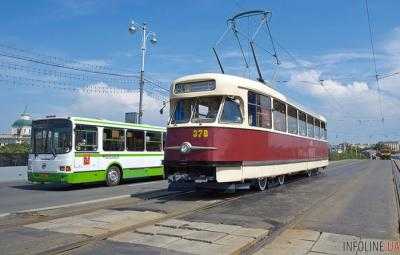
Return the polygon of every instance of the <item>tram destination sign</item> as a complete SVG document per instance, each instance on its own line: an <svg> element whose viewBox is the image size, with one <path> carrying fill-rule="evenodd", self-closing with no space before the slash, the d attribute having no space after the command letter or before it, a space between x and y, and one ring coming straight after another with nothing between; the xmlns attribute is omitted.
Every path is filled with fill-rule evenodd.
<svg viewBox="0 0 400 255"><path fill-rule="evenodd" d="M216 84L215 85L215 80L209 80L205 81L191 82L179 83L175 84L174 94L186 93L195 92L210 91L215 90Z"/></svg>

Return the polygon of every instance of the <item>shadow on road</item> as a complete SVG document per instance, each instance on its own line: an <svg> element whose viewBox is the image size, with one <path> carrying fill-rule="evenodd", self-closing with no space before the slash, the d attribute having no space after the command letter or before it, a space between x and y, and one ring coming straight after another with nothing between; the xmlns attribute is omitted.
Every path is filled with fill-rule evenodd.
<svg viewBox="0 0 400 255"><path fill-rule="evenodd" d="M9 186L16 189L25 190L30 190L53 191L65 191L80 190L98 188L114 188L112 187L107 187L105 183L103 182L95 182L97 183L75 184L62 184L46 183L42 184L36 183L27 183ZM142 183L151 182L149 181L163 180L158 177L152 177L150 178L145 178L129 180L124 180L121 184L120 186L128 185L129 184ZM113 186L116 187L120 187L118 186Z"/></svg>

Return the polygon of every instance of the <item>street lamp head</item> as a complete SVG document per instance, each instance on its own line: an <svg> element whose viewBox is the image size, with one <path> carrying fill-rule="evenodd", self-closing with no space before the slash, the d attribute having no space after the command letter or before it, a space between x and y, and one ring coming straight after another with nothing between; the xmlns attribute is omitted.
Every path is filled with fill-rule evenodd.
<svg viewBox="0 0 400 255"><path fill-rule="evenodd" d="M137 29L133 21L129 24L128 29L128 31L132 34L136 32Z"/></svg>
<svg viewBox="0 0 400 255"><path fill-rule="evenodd" d="M153 33L152 34L150 41L153 45L157 43L157 40L156 35L157 34Z"/></svg>

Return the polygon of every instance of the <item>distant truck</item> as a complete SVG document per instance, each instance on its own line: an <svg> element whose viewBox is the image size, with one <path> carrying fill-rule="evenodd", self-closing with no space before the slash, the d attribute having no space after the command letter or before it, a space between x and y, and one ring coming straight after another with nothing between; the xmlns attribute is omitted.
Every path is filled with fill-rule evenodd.
<svg viewBox="0 0 400 255"><path fill-rule="evenodd" d="M377 156L381 159L383 160L390 159L391 159L391 150L387 148L383 148L381 149L377 152Z"/></svg>

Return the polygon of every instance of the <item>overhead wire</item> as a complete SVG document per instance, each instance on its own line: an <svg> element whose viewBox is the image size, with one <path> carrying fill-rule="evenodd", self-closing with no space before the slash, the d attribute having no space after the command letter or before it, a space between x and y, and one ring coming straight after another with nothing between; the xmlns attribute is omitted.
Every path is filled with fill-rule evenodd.
<svg viewBox="0 0 400 255"><path fill-rule="evenodd" d="M369 8L368 4L368 0L365 0L365 9L368 23L369 35L370 42L372 54L374 70L375 71L376 81L378 92L379 109L381 117L382 123L382 127L384 130L384 116L382 106L382 101L381 90L379 81L379 77L377 69L376 59L374 46L373 37L372 27L371 22Z"/></svg>

